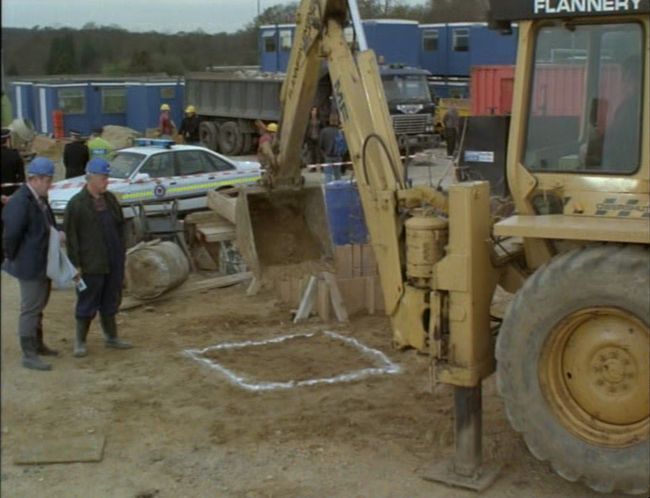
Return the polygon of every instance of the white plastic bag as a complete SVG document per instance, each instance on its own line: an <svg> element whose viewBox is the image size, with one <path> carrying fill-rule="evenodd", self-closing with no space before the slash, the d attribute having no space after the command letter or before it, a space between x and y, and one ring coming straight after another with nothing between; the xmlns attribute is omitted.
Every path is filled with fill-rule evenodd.
<svg viewBox="0 0 650 498"><path fill-rule="evenodd" d="M74 278L78 272L74 267L61 247L60 234L54 227L50 227L50 231L47 266L47 277L51 279L54 288L64 289L72 287L74 283Z"/></svg>

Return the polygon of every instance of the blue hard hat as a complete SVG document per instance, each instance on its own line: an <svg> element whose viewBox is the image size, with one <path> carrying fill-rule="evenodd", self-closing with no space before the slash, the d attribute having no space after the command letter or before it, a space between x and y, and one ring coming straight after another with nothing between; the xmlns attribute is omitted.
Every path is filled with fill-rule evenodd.
<svg viewBox="0 0 650 498"><path fill-rule="evenodd" d="M85 172L88 174L95 174L110 175L110 163L106 159L99 157L94 157L87 163Z"/></svg>
<svg viewBox="0 0 650 498"><path fill-rule="evenodd" d="M53 161L45 157L35 157L29 164L27 168L27 172L28 176L48 176L53 177L55 168Z"/></svg>

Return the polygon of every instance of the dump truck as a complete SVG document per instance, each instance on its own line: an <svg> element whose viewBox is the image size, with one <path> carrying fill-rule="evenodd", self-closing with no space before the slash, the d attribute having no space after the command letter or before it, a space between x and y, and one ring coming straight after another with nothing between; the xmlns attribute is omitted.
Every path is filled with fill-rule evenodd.
<svg viewBox="0 0 650 498"><path fill-rule="evenodd" d="M187 74L185 78L185 101L197 107L200 120L200 141L212 150L228 155L250 154L255 152L258 135L256 121L277 122L281 117L280 91L285 77L284 73L259 73L255 71L238 71L234 72L197 72ZM426 81L428 71L398 64L381 66L382 81L386 94L395 133L402 150L419 150L437 145L437 138L434 134L433 125L434 106ZM318 107L323 123L331 111L332 90L329 76L322 70L312 106Z"/></svg>
<svg viewBox="0 0 650 498"><path fill-rule="evenodd" d="M311 250L293 254L293 264L322 260L322 216L317 211L322 189L306 187L299 166L300 149L323 58L327 61L334 97L350 152L364 214L377 263L395 348L413 348L429 354L434 381L454 387L455 451L453 462L433 462L425 478L478 490L485 489L498 473L498 462L481 462L481 383L493 373L513 429L520 433L534 457L548 462L559 475L597 491L648 495L650 459L650 128L649 2L577 2L490 0L491 26L506 31L518 22L520 32L507 152L507 182L516 213L502 218L492 214L489 182L464 182L451 185L448 190L407 185L376 58L360 35L359 52L352 52L343 35L347 19L360 23L355 0L304 0L299 4L297 33L281 95L282 110L277 146L271 149L264 190L240 192L237 207L239 215L243 253L257 277L263 278L269 264L282 263L267 256L268 248L279 248L297 234L314 237ZM580 100L580 112L545 114L537 104L565 89L547 84L544 72L549 49L583 48L585 54L573 62L584 67ZM502 319L490 313L497 286L515 294ZM609 93L602 81L614 68L621 92Z"/></svg>

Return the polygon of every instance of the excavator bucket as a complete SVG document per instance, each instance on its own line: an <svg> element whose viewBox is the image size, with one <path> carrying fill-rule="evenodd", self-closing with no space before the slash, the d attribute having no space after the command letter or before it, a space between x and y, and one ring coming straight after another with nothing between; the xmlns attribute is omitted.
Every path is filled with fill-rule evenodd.
<svg viewBox="0 0 650 498"><path fill-rule="evenodd" d="M292 189L242 189L237 197L235 218L236 222L237 244L249 269L258 278L269 276L272 268L280 271L284 268L301 266L308 271L311 266L313 271L326 268L332 259L332 248L329 232L322 185Z"/></svg>

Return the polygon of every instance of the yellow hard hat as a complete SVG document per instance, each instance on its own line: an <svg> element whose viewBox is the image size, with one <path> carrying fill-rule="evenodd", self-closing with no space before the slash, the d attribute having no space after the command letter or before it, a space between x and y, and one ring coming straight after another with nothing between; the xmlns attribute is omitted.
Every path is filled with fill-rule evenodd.
<svg viewBox="0 0 650 498"><path fill-rule="evenodd" d="M188 105L185 110L185 113L196 113L196 108L192 105Z"/></svg>
<svg viewBox="0 0 650 498"><path fill-rule="evenodd" d="M167 104L162 104L160 108L161 111L168 111L170 110L170 106Z"/></svg>
<svg viewBox="0 0 650 498"><path fill-rule="evenodd" d="M273 122L274 123L271 123L266 126L266 130L269 132L273 132L273 133L278 131L278 124Z"/></svg>

